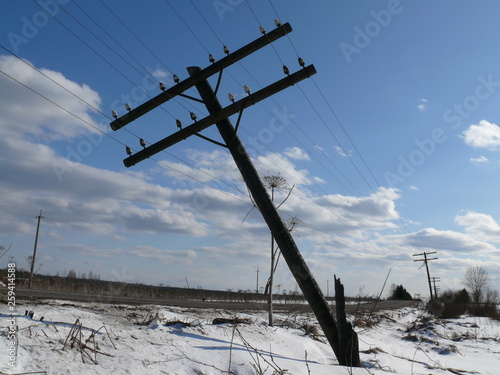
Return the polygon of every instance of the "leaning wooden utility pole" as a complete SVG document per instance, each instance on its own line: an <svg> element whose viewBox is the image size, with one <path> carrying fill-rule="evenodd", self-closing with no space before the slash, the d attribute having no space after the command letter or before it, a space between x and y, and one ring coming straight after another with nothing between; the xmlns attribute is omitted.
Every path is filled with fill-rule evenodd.
<svg viewBox="0 0 500 375"><path fill-rule="evenodd" d="M424 262L424 263L426 267L428 282L430 294L430 299L433 300L435 296L433 295L433 291L431 281L430 273L428 265L428 262L432 260L436 260L439 258L428 258L427 255L433 254L437 253L435 251L433 252L424 252L419 254L415 254L412 256L424 256L424 258L422 259L415 259L414 262Z"/></svg>
<svg viewBox="0 0 500 375"><path fill-rule="evenodd" d="M192 135L196 135L228 149L232 156L255 202L270 230L282 254L318 321L340 364L350 366L359 364L350 363L344 354L345 350L339 346L340 340L336 322L329 306L317 283L298 249L292 236L282 220L241 141L237 134L237 130L244 109L316 73L314 66L305 66L303 60L299 58L299 63L302 69L290 75L287 67L283 67L286 77L254 93L245 87L248 96L223 108L216 96L219 86L223 69L235 62L252 53L291 31L291 26L287 23L264 35L253 42L216 62L210 55L211 65L204 69L193 67L188 68L189 78L175 85L142 105L119 118L114 111L115 119L111 124L112 130L117 130L154 108L177 95L204 103L210 115L197 121L195 115L191 114L194 123L184 128L178 121L179 131L148 147L132 155L131 149L127 147L130 156L124 160L125 167L129 167ZM225 143L223 144L209 139L197 133L215 123ZM201 100L181 94L193 85L198 90ZM217 86L214 91L206 79L215 73L219 73ZM232 125L228 116L239 113L236 128Z"/></svg>

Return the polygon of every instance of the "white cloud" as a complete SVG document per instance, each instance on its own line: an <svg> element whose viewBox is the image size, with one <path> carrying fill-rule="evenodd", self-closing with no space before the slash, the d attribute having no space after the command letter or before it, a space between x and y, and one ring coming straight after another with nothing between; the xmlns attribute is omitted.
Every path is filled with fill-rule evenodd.
<svg viewBox="0 0 500 375"><path fill-rule="evenodd" d="M495 124L489 122L485 120L481 120L478 125L472 124L467 130L462 133L465 143L470 146L479 148L483 148L494 151L500 149L500 127Z"/></svg>
<svg viewBox="0 0 500 375"><path fill-rule="evenodd" d="M395 207L395 201L400 197L397 190L383 188L375 193L365 197L346 196L338 194L333 194L312 198L297 188L281 208L281 210L291 216L297 215L303 222L326 233L332 233L343 236L348 235L357 238L368 238L371 231L393 230L398 227L393 221L400 217Z"/></svg>
<svg viewBox="0 0 500 375"><path fill-rule="evenodd" d="M350 157L352 155L352 151L350 150L346 150L339 146L334 146L335 151L341 156L344 157Z"/></svg>
<svg viewBox="0 0 500 375"><path fill-rule="evenodd" d="M402 246L406 246L414 250L433 251L450 251L454 253L476 254L490 252L496 250L494 246L490 244L473 238L469 235L449 230L440 230L433 228L426 228L417 232L406 235L387 236L380 239L381 243L388 241L394 245Z"/></svg>
<svg viewBox="0 0 500 375"><path fill-rule="evenodd" d="M471 157L470 162L477 164L481 164L486 163L489 161L487 157L483 156L481 156L477 158L472 158Z"/></svg>
<svg viewBox="0 0 500 375"><path fill-rule="evenodd" d="M160 68L156 68L151 74L154 76L152 77L158 78L156 79L164 78L168 77L170 73Z"/></svg>
<svg viewBox="0 0 500 375"><path fill-rule="evenodd" d="M472 211L466 211L455 216L455 222L465 228L465 232L474 237L480 240L493 242L496 243L500 243L500 225L492 216L485 214Z"/></svg>
<svg viewBox="0 0 500 375"><path fill-rule="evenodd" d="M0 184L3 194L0 204L0 224L4 231L14 234L29 233L33 229L22 219L30 216L43 206L45 216L50 217L50 227L68 231L114 236L117 231L123 230L146 233L181 233L195 235L203 235L207 228L195 218L191 208L172 204L171 202L186 200L184 191L171 189L148 183L132 174L115 172L96 168L82 164L68 164L65 159L57 156L48 146L35 144L21 140L0 138L0 149L4 162L0 164L0 173L11 177L1 180ZM72 165L61 181L54 172L54 165ZM195 191L189 191L192 200Z"/></svg>
<svg viewBox="0 0 500 375"><path fill-rule="evenodd" d="M35 216L42 207L44 216L40 256L46 260L43 270L57 271L57 267L91 267L121 280L154 280L156 272L145 272L165 264L176 264L166 269L183 283L186 273L202 286L223 286L229 277L236 285L246 285L248 276L254 278L256 265L268 264L269 230L256 208L243 220L252 206L245 189L237 190L233 185L242 186L239 173L229 153L223 150L206 151L190 149L184 151L190 165L166 161L181 172L165 171L154 163L150 170L142 168L121 172L93 166L68 161L60 151L68 140L75 141L93 130L75 118L54 108L50 103L0 75L0 136L0 174L9 178L0 179L2 195L0 202L0 232L9 234L14 239L27 238L32 241ZM396 205L401 193L395 189L383 189L367 196L350 196L326 193L314 194L313 185L326 182L306 169L298 169L293 162L310 159L307 153L297 147L289 147L284 152L261 155L253 160L260 175L279 174L296 187L280 210L283 217L298 216L307 226L298 230L297 242L311 267L330 275L332 262L342 259L342 266L349 265L343 272L354 274L343 276L355 286L359 272L377 272L398 263L399 270L412 267L411 254L415 247L415 238L428 249L451 250L464 253L495 251L494 247L482 241L500 241L499 224L487 215L470 213L457 216L456 221L465 227L466 234L429 228L411 235L393 236L399 229L394 220L402 219ZM6 71L92 123L92 111L85 105L19 61L2 57L0 63ZM96 106L100 103L99 95L84 84L72 82L60 73L44 70L49 75ZM280 283L289 282L289 288L295 285L287 269L280 278ZM111 151L117 146L104 137L101 145ZM125 275L123 270L132 264L135 275ZM63 145L58 153L55 144Z"/></svg>
<svg viewBox="0 0 500 375"><path fill-rule="evenodd" d="M426 110L427 110L427 106L428 100L424 98L423 97L420 101L420 103L417 107L418 110L422 112Z"/></svg>
<svg viewBox="0 0 500 375"><path fill-rule="evenodd" d="M408 188L413 191L417 191L420 189L417 187L412 185L413 186L411 186Z"/></svg>
<svg viewBox="0 0 500 375"><path fill-rule="evenodd" d="M0 75L0 111L3 115L0 119L0 135L11 137L18 137L24 135L32 135L44 140L57 140L74 138L87 133L94 133L98 131L77 118L78 117L96 127L100 126L92 119L91 115L94 111L86 104L72 95L25 63L14 57L8 56L0 56L0 70L54 102L68 111L64 111L47 100L4 75ZM94 107L99 108L101 100L97 92L93 91L89 86L71 81L58 72L42 68L41 70L44 74ZM74 116L67 112L72 112Z"/></svg>
<svg viewBox="0 0 500 375"><path fill-rule="evenodd" d="M261 176L272 175L280 175L293 185L311 185L313 182L309 173L306 169L297 169L293 163L283 155L276 153L269 153L269 154L258 156L254 162L256 168Z"/></svg>
<svg viewBox="0 0 500 375"><path fill-rule="evenodd" d="M309 155L303 150L301 148L297 147L289 147L291 148L286 148L284 151L284 155L291 159L296 160L302 160L309 161L310 159Z"/></svg>
<svg viewBox="0 0 500 375"><path fill-rule="evenodd" d="M210 152L191 149L184 151L191 165L187 165L182 163L163 160L162 166L164 174L174 177L179 180L190 182L194 180L206 183L213 181L225 181L231 184L241 179L239 171L235 166L234 162L229 152L218 150L208 151Z"/></svg>

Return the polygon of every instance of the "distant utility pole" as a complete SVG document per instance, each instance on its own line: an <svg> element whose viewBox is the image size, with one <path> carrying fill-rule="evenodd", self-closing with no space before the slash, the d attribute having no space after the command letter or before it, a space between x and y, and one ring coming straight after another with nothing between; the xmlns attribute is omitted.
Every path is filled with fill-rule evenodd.
<svg viewBox="0 0 500 375"><path fill-rule="evenodd" d="M432 300L434 299L432 287L430 274L428 264L429 261L433 260L437 260L439 258L428 258L427 255L433 254L437 253L435 251L433 252L426 252L412 255L415 257L418 256L422 256L425 258L421 259L415 259L414 262L424 262L424 263L426 267L428 281L431 301Z"/></svg>
<svg viewBox="0 0 500 375"><path fill-rule="evenodd" d="M194 135L228 149L232 156L251 194L256 205L268 226L283 256L315 315L340 364L345 365L353 365L351 361L343 355L336 322L331 310L320 288L304 260L292 236L281 218L237 133L242 115L244 109L255 104L268 97L315 74L316 70L313 65L306 66L302 58L297 59L302 69L292 74L287 67L283 65L283 71L286 77L254 93L245 85L244 89L248 96L236 101L233 94L228 95L232 103L226 107L222 107L217 97L223 70L231 65L292 31L290 24L277 23L277 28L268 33L262 30L263 36L232 53L225 47L226 56L217 62L211 54L208 59L212 64L205 68L193 67L187 68L190 77L181 81L174 75L175 85L167 90L163 84L159 84L163 92L119 118L113 110L114 121L110 123L112 130L117 130L178 95L204 104L210 115L197 121L195 113L190 114L193 123L185 128L179 119L175 122L180 130L147 147L145 141L141 140L142 149L134 154L130 148L126 148L129 157L124 160L124 166L130 167L163 150ZM224 142L218 142L198 133L215 124ZM182 93L193 86L197 89L201 99L191 97ZM206 78L218 73L219 77L214 91ZM238 113L238 118L234 128L228 117Z"/></svg>
<svg viewBox="0 0 500 375"><path fill-rule="evenodd" d="M259 269L257 269L256 272L257 275L256 280L256 294L260 293L259 292Z"/></svg>
<svg viewBox="0 0 500 375"><path fill-rule="evenodd" d="M38 240L40 225L41 219L45 218L42 215L42 210L40 210L40 214L37 217L38 221L37 222L36 236L35 238L34 249L31 264L29 283L28 287L32 289L32 283L36 258L36 253Z"/></svg>
<svg viewBox="0 0 500 375"><path fill-rule="evenodd" d="M437 298L438 298L438 286L437 288L436 283L440 282L440 277L432 277L431 279L433 284L434 290L434 297Z"/></svg>

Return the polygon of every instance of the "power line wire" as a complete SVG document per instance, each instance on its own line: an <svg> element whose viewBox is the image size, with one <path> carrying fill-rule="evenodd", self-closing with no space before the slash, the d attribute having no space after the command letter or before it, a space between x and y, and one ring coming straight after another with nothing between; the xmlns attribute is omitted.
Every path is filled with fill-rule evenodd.
<svg viewBox="0 0 500 375"><path fill-rule="evenodd" d="M102 27L93 19L77 4L72 0L73 3L95 24L126 52L128 56L134 60L143 70L142 72L134 66L125 58L120 54L113 48L93 32L89 28L84 25L75 17L68 11L62 7L60 8L70 17L90 34L105 46L117 56L134 70L142 77L146 79L151 83L159 87L159 80L153 82L149 77L154 77L149 71L114 38ZM174 100L186 110L188 111L190 110L176 99ZM173 117L169 112L162 108L166 112L170 114ZM150 96L143 91L146 95L150 97ZM167 66L167 70L171 71L170 70ZM142 75L144 71L146 74Z"/></svg>
<svg viewBox="0 0 500 375"><path fill-rule="evenodd" d="M381 200L364 175L354 162L350 156L328 126L326 122L309 98L305 94L298 83L297 86L310 105L316 113L330 133L339 145L344 154L349 160L368 187L379 201L384 209L393 219L396 224L400 228L403 233L410 233L404 221L400 220L392 214L386 206ZM379 191L383 194L387 201L389 201L389 199L371 171L359 152L357 148L355 149L361 158L365 166L376 183ZM255 12L247 0L246 2L255 19L260 25L260 22ZM288 37L289 41L298 57L298 53L290 37ZM281 63L283 61L274 47L273 48ZM279 16L272 2L271 5L279 20ZM330 105L329 106L337 120L339 120ZM352 140L349 136L349 139L352 144ZM345 128L342 125L342 127L345 132ZM326 99L322 93L322 97Z"/></svg>
<svg viewBox="0 0 500 375"><path fill-rule="evenodd" d="M145 72L149 74L149 73L145 67L140 63L134 55L129 52L127 48L126 48L115 38L109 33L93 18L81 7L74 0L70 0L81 12L85 14L90 21L91 21L103 32L115 43L126 53L129 58L130 58L140 66L144 69Z"/></svg>
<svg viewBox="0 0 500 375"><path fill-rule="evenodd" d="M207 19L203 15L197 6L190 0L192 5L193 5L199 14L215 36L219 41L223 45L225 45L219 36L211 26ZM255 78L246 68L241 62L237 62L255 82L262 88L262 86ZM328 158L332 165L344 178L351 186L361 194L350 182L347 178ZM307 133L305 132L296 124L298 128L311 142L314 146L314 143ZM333 173L332 175L347 191L352 191L344 185ZM289 133L290 135L306 149L307 149L303 143L290 132ZM234 75L229 72L228 73L235 81L235 82L242 86L241 82L234 77ZM268 114L272 116L272 115L266 107L260 103L258 104L266 110ZM251 10L258 22L258 20L255 14L251 8ZM329 171L322 163L318 160L327 171ZM278 104L274 98L270 98L275 102L278 106ZM182 18L179 13L176 12L179 18ZM201 41L197 38L197 39L201 45ZM188 23L183 21L185 25ZM315 157L313 153L309 153ZM321 151L320 151L323 155L325 154ZM192 34L194 32L191 30Z"/></svg>
<svg viewBox="0 0 500 375"><path fill-rule="evenodd" d="M163 62L163 61L131 28L119 17L117 13L113 11L110 7L105 4L103 0L99 0L102 5L109 11L126 30L146 49L166 70L172 74L173 70ZM201 111L196 107L191 105L191 102L187 101L183 99L183 101L189 103L190 107L194 109L196 112L205 114L205 112ZM180 104L178 100L176 99L174 100ZM189 89L192 90L192 88Z"/></svg>
<svg viewBox="0 0 500 375"><path fill-rule="evenodd" d="M65 108L44 95L15 78L3 71L1 69L0 72L9 78L27 89L46 100L60 109L84 123L101 133L105 135L124 146L126 145L117 139L118 138L113 137L96 126Z"/></svg>
<svg viewBox="0 0 500 375"><path fill-rule="evenodd" d="M194 32L188 25L179 13L175 10L171 4L168 5L173 9L174 9L175 13L181 20L195 37L199 44L207 51L209 50L204 46L202 41L198 38ZM213 28L209 25L208 22L205 17L202 16L203 19L209 26L212 32L220 42L224 45L224 44ZM333 167L350 183L349 179L332 163ZM310 141L314 144L307 134L299 127L298 127ZM248 72L241 63L239 64L251 75L254 80L258 83L256 79L252 76L250 72ZM241 85L237 79L232 75L230 73L230 75L235 81ZM337 215L333 214L341 221L343 221L343 219ZM201 14L201 13L197 7L193 4L197 11ZM332 175L335 179L337 177L332 174ZM258 159L256 159L257 161L263 163ZM324 209L320 207L321 211L322 210ZM351 186L355 187L351 183ZM340 181L338 182L342 184ZM300 199L304 199L303 197ZM350 224L345 223L348 225ZM259 86L261 86L260 83ZM371 207L368 208L371 209Z"/></svg>
<svg viewBox="0 0 500 375"><path fill-rule="evenodd" d="M190 0L190 2L197 12L203 19L212 32L223 46L224 46L224 43L207 20L203 14L192 0Z"/></svg>
<svg viewBox="0 0 500 375"><path fill-rule="evenodd" d="M253 9L248 0L245 0L248 7L259 25L259 27L261 27L263 31L262 32L267 38L267 32L266 34L265 30L260 22L260 21ZM285 67L285 65L279 54L275 48L272 42L270 42L270 44L280 62L283 67Z"/></svg>
<svg viewBox="0 0 500 375"><path fill-rule="evenodd" d="M86 105L102 115L110 121L112 120L98 108L97 108L59 83L25 60L24 60L2 45L0 45L1 48L10 53L15 57L64 90L79 100L86 104ZM126 144L113 137L99 128L58 104L39 92L2 71L2 73L23 86L69 114L114 140L124 146L126 146ZM164 153L177 159L192 168L196 169L210 177L230 187L231 185L202 169L176 156L164 151ZM164 166L175 171L193 179L198 182L203 183L202 181L181 171L153 158L151 159ZM138 139L142 139L140 137L129 130L124 129L130 134ZM204 183L204 184L213 188L211 185ZM215 189L221 191L221 189Z"/></svg>
<svg viewBox="0 0 500 375"><path fill-rule="evenodd" d="M307 100L313 109L324 124L331 133L334 138L346 157L347 157L358 172L367 185L371 191L375 194L375 192L370 185L364 176L354 162L347 151L345 150L340 142L331 131L325 121L319 113L319 112L314 105L302 90L297 83L297 86L306 100ZM362 194L337 167L333 162L322 150L318 149L321 152L337 171L361 196ZM260 22L256 14L247 0L247 4L256 20L260 25ZM294 122L299 130L310 140L313 145L315 144L306 132L305 132ZM297 56L299 56L297 51L290 38L288 34L286 34ZM283 62L277 51L274 47L270 41L271 46L281 62ZM343 187L347 190L352 193L353 192L342 183L332 174L332 176L340 182ZM274 7L271 2L271 4L279 20L279 15ZM250 76L256 81L254 77L245 69ZM276 102L274 98L271 99Z"/></svg>
<svg viewBox="0 0 500 375"><path fill-rule="evenodd" d="M129 27L126 22L123 21L111 8L107 6L103 0L98 0L127 30L139 41L139 43L145 47L151 55L153 55L167 70L171 72L172 70L167 67L163 62L149 46Z"/></svg>
<svg viewBox="0 0 500 375"><path fill-rule="evenodd" d="M182 22L188 29L191 33L193 36L198 42L205 50L208 56L210 54L209 50L208 50L191 28L188 23L186 23L176 10L170 3L168 0L165 0L165 1L169 6Z"/></svg>
<svg viewBox="0 0 500 375"><path fill-rule="evenodd" d="M390 201L373 173L371 169L366 162L361 153L358 149L337 115L332 106L318 85L313 77L311 77L314 85L327 105L331 112L350 142L356 152L360 158L363 164L368 171L370 175L375 182L377 186L379 191L383 194L387 201ZM373 193L375 193L368 182L357 167L355 166L353 161L345 151L343 147L334 135L330 128L327 126L326 122L323 121L324 124L334 138L342 149L342 150L349 158L354 166ZM405 222L399 217L399 221L386 209L387 212L392 216L395 223L399 226L403 233L410 234L409 230ZM287 36L289 41L297 56L299 55L292 40L288 34ZM269 1L277 17L279 18L278 13L271 0ZM297 85L305 97L307 97L300 87ZM308 98L308 101L312 104ZM421 246L418 244L419 248ZM385 208L385 205L382 206Z"/></svg>

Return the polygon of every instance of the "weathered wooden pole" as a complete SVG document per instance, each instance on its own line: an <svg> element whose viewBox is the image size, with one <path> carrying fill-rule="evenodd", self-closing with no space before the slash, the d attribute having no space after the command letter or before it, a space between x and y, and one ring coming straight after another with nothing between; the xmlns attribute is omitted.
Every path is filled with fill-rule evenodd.
<svg viewBox="0 0 500 375"><path fill-rule="evenodd" d="M256 204L268 226L283 256L306 299L309 303L324 333L338 360L342 364L342 354L339 347L337 325L330 308L320 288L309 269L295 243L291 234L287 229L264 186L245 148L227 117L215 123L229 150ZM211 115L215 115L223 109L208 81L204 80L195 85L207 109ZM188 67L189 76L195 76L200 72L200 67Z"/></svg>

